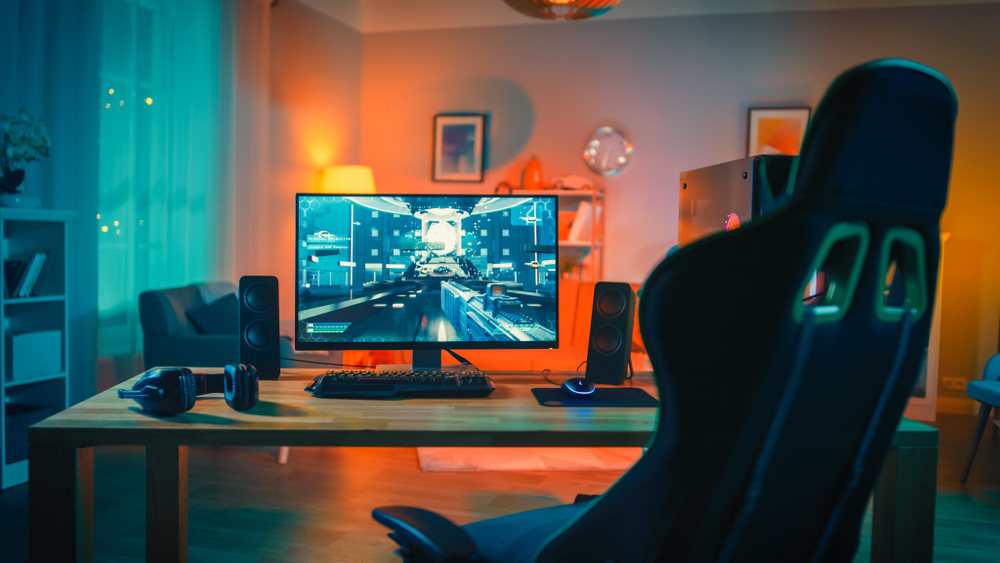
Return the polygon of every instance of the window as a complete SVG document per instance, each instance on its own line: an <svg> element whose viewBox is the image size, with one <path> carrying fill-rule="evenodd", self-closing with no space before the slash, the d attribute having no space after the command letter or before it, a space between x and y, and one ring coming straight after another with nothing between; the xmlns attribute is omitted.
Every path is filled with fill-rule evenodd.
<svg viewBox="0 0 1000 563"><path fill-rule="evenodd" d="M400 249L396 248L394 248L393 251L393 255L395 256L399 256L400 254Z"/></svg>
<svg viewBox="0 0 1000 563"><path fill-rule="evenodd" d="M502 229L502 236L509 236L509 231L508 229L504 229L503 231Z"/></svg>
<svg viewBox="0 0 1000 563"><path fill-rule="evenodd" d="M372 249L371 254L373 256L377 256L378 254L378 249Z"/></svg>
<svg viewBox="0 0 1000 563"><path fill-rule="evenodd" d="M488 233L487 229L482 229L481 232L481 236L485 237L486 235L487 237Z"/></svg>
<svg viewBox="0 0 1000 563"><path fill-rule="evenodd" d="M97 213L120 224L96 235L98 280L98 354L104 356L130 355L142 349L142 335L137 307L139 294L147 289L185 285L206 279L225 279L227 260L218 249L225 238L216 225L226 189L218 183L219 141L208 125L220 122L219 2L151 2L143 0L97 0L101 38L99 80L100 88L99 111ZM198 124L192 123L191 116L198 115Z"/></svg>
<svg viewBox="0 0 1000 563"><path fill-rule="evenodd" d="M393 236L400 236L400 232L397 228L397 230L393 230Z"/></svg>
<svg viewBox="0 0 1000 563"><path fill-rule="evenodd" d="M377 218L378 216L378 212L376 211L372 211L372 216L373 218Z"/></svg>
<svg viewBox="0 0 1000 563"><path fill-rule="evenodd" d="M378 229L374 228L373 227L371 233L373 237L377 237L378 235Z"/></svg>
<svg viewBox="0 0 1000 563"><path fill-rule="evenodd" d="M487 256L487 250L486 248L482 248L481 250L480 248L480 255L483 256Z"/></svg>
<svg viewBox="0 0 1000 563"><path fill-rule="evenodd" d="M502 255L505 256L509 256L509 249L506 249L506 248L502 250Z"/></svg>

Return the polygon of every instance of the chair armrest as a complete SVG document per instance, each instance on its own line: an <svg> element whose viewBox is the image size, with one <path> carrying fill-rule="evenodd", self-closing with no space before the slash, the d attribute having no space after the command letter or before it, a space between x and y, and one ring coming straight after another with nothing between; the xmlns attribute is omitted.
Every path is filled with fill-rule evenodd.
<svg viewBox="0 0 1000 563"><path fill-rule="evenodd" d="M401 546L399 553L406 561L431 561L435 563L457 563L476 560L476 546L470 536L457 525L442 516L423 509L400 506L391 506L374 509L372 515L375 520L395 532L388 535Z"/></svg>

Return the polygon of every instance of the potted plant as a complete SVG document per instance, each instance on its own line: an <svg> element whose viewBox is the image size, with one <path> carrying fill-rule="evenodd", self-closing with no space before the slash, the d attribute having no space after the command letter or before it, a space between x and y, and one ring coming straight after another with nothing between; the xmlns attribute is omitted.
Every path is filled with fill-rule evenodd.
<svg viewBox="0 0 1000 563"><path fill-rule="evenodd" d="M27 163L38 161L48 156L51 145L51 139L42 120L34 117L22 107L16 115L0 115L0 124L3 134L0 150L0 205L38 206L41 202L37 196L23 196L24 167Z"/></svg>

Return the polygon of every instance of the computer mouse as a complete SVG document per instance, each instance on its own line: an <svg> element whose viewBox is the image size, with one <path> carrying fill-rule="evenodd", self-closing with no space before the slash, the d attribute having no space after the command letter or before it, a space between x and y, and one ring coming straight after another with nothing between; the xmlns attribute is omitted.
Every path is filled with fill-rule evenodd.
<svg viewBox="0 0 1000 563"><path fill-rule="evenodd" d="M578 377L565 380L561 385L564 393L575 398L586 398L592 395L595 390L594 384L585 378Z"/></svg>

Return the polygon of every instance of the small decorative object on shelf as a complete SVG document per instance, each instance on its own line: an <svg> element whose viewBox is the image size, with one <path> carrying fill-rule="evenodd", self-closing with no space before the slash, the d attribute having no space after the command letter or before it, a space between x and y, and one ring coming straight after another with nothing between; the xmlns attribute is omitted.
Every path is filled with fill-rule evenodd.
<svg viewBox="0 0 1000 563"><path fill-rule="evenodd" d="M0 206L15 207L36 207L40 205L40 199L36 196L25 194L22 186L25 176L24 165L48 157L51 146L51 140L43 121L30 114L22 107L16 115L0 115L0 126L3 130L3 138L0 147Z"/></svg>
<svg viewBox="0 0 1000 563"><path fill-rule="evenodd" d="M533 155L526 165L522 173L521 184L521 189L533 190L542 189L544 185L542 174L541 164L537 157Z"/></svg>

